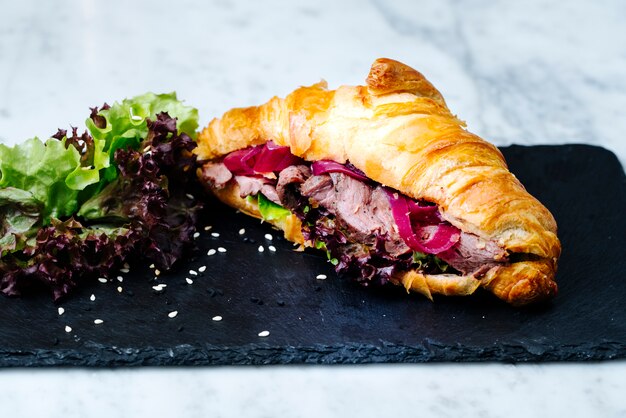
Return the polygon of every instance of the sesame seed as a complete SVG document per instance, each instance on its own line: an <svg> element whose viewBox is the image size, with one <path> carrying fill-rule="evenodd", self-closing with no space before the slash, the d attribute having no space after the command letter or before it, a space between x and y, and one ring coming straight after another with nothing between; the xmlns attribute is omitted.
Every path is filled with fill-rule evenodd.
<svg viewBox="0 0 626 418"><path fill-rule="evenodd" d="M119 271L122 273L129 273L130 270L127 268L121 268Z"/></svg>
<svg viewBox="0 0 626 418"><path fill-rule="evenodd" d="M194 270L189 270L189 274L192 275L196 276L199 274Z"/></svg>
<svg viewBox="0 0 626 418"><path fill-rule="evenodd" d="M168 285L162 284L157 284L159 285L152 286L152 289L158 292L160 292L164 290L164 288Z"/></svg>
<svg viewBox="0 0 626 418"><path fill-rule="evenodd" d="M159 272L161 271L157 269L156 268L154 272L156 276L159 276L161 272Z"/></svg>
<svg viewBox="0 0 626 418"><path fill-rule="evenodd" d="M225 253L227 250L223 247L218 247L217 251L221 253Z"/></svg>
<svg viewBox="0 0 626 418"><path fill-rule="evenodd" d="M199 237L200 235L200 233L199 232L195 232L193 235L194 240L195 239Z"/></svg>
<svg viewBox="0 0 626 418"><path fill-rule="evenodd" d="M66 333L70 333L72 330L72 328L71 327L66 325L65 327L65 331Z"/></svg>
<svg viewBox="0 0 626 418"><path fill-rule="evenodd" d="M178 311L173 311L169 313L168 312L168 317L171 318L173 318L177 316L178 315Z"/></svg>
<svg viewBox="0 0 626 418"><path fill-rule="evenodd" d="M154 264L150 264L149 268L154 269L155 267L155 265Z"/></svg>
<svg viewBox="0 0 626 418"><path fill-rule="evenodd" d="M243 228L242 227L239 231L239 235L244 235L245 233L245 229Z"/></svg>
<svg viewBox="0 0 626 418"><path fill-rule="evenodd" d="M272 245L271 245L267 247L269 248L268 249L272 252L276 252L276 248Z"/></svg>
<svg viewBox="0 0 626 418"><path fill-rule="evenodd" d="M65 311L63 307L58 307L58 313L59 315L63 315Z"/></svg>
<svg viewBox="0 0 626 418"><path fill-rule="evenodd" d="M95 294L91 294L90 299L91 301L95 301L96 297Z"/></svg>
<svg viewBox="0 0 626 418"><path fill-rule="evenodd" d="M264 248L261 244L258 248L258 252L262 252L260 253L264 252Z"/></svg>
<svg viewBox="0 0 626 418"><path fill-rule="evenodd" d="M261 332L257 335L260 337L266 337L270 335L270 332L266 330Z"/></svg>
<svg viewBox="0 0 626 418"><path fill-rule="evenodd" d="M186 197L192 200L194 199L194 196L190 194L186 194Z"/></svg>
<svg viewBox="0 0 626 418"><path fill-rule="evenodd" d="M95 319L94 322L94 324L98 325L103 323L104 321L100 319Z"/></svg>
<svg viewBox="0 0 626 418"><path fill-rule="evenodd" d="M107 279L102 277L101 277L97 279L99 280L98 281L101 283L107 283Z"/></svg>
<svg viewBox="0 0 626 418"><path fill-rule="evenodd" d="M214 321L218 322L222 320L223 319L222 316L216 315L218 316L215 316L211 319Z"/></svg>
<svg viewBox="0 0 626 418"><path fill-rule="evenodd" d="M189 278L185 278L186 282L190 285L193 284L193 280Z"/></svg>
<svg viewBox="0 0 626 418"><path fill-rule="evenodd" d="M320 274L316 276L316 279L319 280L323 280L327 279L327 276L323 274Z"/></svg>
<svg viewBox="0 0 626 418"><path fill-rule="evenodd" d="M208 231L212 229L212 226L205 226L204 229L206 231Z"/></svg>
<svg viewBox="0 0 626 418"><path fill-rule="evenodd" d="M123 277L121 276L117 276L117 280L120 282L123 282Z"/></svg>
<svg viewBox="0 0 626 418"><path fill-rule="evenodd" d="M206 266L202 266L198 268L198 271L202 273L203 272L205 272L207 267Z"/></svg>
<svg viewBox="0 0 626 418"><path fill-rule="evenodd" d="M149 146L146 146L143 150L144 153L148 152L150 150L151 146L152 145L147 145Z"/></svg>
<svg viewBox="0 0 626 418"><path fill-rule="evenodd" d="M215 232L211 233L211 236L214 237L219 237L220 235L219 233Z"/></svg>
<svg viewBox="0 0 626 418"><path fill-rule="evenodd" d="M118 285L117 290L119 293L122 293L123 289L120 285L119 287Z"/></svg>
<svg viewBox="0 0 626 418"><path fill-rule="evenodd" d="M273 237L272 235L268 233L269 234L266 234L264 235L265 239L270 241L274 238Z"/></svg>
<svg viewBox="0 0 626 418"><path fill-rule="evenodd" d="M216 254L216 250L214 249L210 249L207 253L208 257L209 256Z"/></svg>

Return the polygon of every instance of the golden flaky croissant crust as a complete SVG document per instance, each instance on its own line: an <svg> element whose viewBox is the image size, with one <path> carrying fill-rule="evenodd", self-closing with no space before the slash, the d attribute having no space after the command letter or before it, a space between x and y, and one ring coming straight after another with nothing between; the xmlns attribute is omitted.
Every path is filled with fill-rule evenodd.
<svg viewBox="0 0 626 418"><path fill-rule="evenodd" d="M414 271L396 275L392 281L429 296L433 293L455 295L471 294L479 286L489 289L499 297L517 306L552 297L558 289L554 280L560 249L555 220L549 211L537 200L528 193L514 175L509 172L502 155L496 147L464 129L464 123L451 113L439 91L419 72L401 63L388 59L378 59L373 63L365 86L342 86L335 90L328 90L325 82L297 89L283 99L275 97L261 106L235 109L226 112L221 119L214 119L199 135L196 153L201 161L219 158L233 151L272 140L281 145L289 146L293 154L310 161L329 159L342 163L349 161L373 180L396 189L410 197L437 203L445 219L462 230L496 242L510 253L520 253L511 264L494 267L478 279L472 276L448 275L425 275ZM235 185L221 191L222 199L233 206L241 208L245 201L238 196ZM290 231L291 240L300 241L295 234ZM258 216L254 208L248 208L248 213ZM299 228L294 220L289 228Z"/></svg>

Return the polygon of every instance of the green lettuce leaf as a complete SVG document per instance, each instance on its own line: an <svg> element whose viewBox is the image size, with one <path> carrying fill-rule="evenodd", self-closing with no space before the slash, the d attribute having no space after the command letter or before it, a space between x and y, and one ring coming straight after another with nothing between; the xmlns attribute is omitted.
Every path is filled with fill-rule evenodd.
<svg viewBox="0 0 626 418"><path fill-rule="evenodd" d="M111 167L110 154L104 151L105 141L94 141L93 146L90 150L91 158L88 165L84 165L84 160L80 170L76 170L68 175L66 179L66 184L70 189L77 190L83 190L88 186L100 182L101 180L100 174L101 170L105 170Z"/></svg>
<svg viewBox="0 0 626 418"><path fill-rule="evenodd" d="M71 146L66 148L64 140L50 139L44 143L37 138L33 138L12 147L0 144L0 188L10 187L29 192L35 199L43 204L42 213L45 222L52 217L58 218L68 216L74 213L78 208L77 199L78 191L74 188L70 188L66 183L66 178L73 173L82 170L80 154L76 148ZM82 184L86 186L89 181L83 179ZM77 180L75 185L81 187L81 181Z"/></svg>
<svg viewBox="0 0 626 418"><path fill-rule="evenodd" d="M415 268L419 269L428 263L434 263L441 272L446 272L449 266L445 261L434 255L415 251L413 251L412 258Z"/></svg>
<svg viewBox="0 0 626 418"><path fill-rule="evenodd" d="M177 98L176 93L172 92L168 94L159 94L149 93L124 100L120 103L115 103L110 107L105 107L97 113L97 118L93 115L85 121L91 134L96 141L104 141L103 149L112 157L116 149L129 147L136 149L142 140L146 138L148 131L146 119L154 119L157 113L166 112L172 117L177 118L177 129L179 134L183 132L195 139L196 131L198 127L198 112L195 108L183 105Z"/></svg>
<svg viewBox="0 0 626 418"><path fill-rule="evenodd" d="M102 190L106 184L117 178L118 172L112 163L116 150L126 148L137 149L141 143L148 135L147 119L155 120L157 113L166 112L172 117L177 119L177 130L179 134L184 132L195 140L198 125L198 110L192 107L183 105L177 98L176 92L161 94L148 93L128 99L124 99L121 103L115 103L111 106L105 105L100 111L96 109L86 121L86 125L94 140L95 148L101 151L97 161L101 165L97 164L94 156L93 178L99 178L100 183L99 187L95 188L95 192Z"/></svg>
<svg viewBox="0 0 626 418"><path fill-rule="evenodd" d="M271 221L279 221L291 214L291 211L273 202L266 198L262 193L257 194L257 199L259 211L264 220Z"/></svg>
<svg viewBox="0 0 626 418"><path fill-rule="evenodd" d="M0 256L13 251L21 250L29 239L35 236L41 224L41 216L42 204L34 198L30 192L8 186L8 188L0 189Z"/></svg>

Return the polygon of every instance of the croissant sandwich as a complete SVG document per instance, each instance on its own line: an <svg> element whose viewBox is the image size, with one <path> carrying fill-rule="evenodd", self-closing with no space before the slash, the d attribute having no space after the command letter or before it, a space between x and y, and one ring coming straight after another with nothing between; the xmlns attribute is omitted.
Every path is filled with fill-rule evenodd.
<svg viewBox="0 0 626 418"><path fill-rule="evenodd" d="M324 250L338 272L353 277L364 285L390 282L420 293L431 299L433 294L470 295L481 286L512 305L520 306L554 297L558 289L554 280L560 249L555 220L549 211L529 193L509 170L502 155L496 147L466 130L465 124L451 113L439 91L419 72L399 62L388 59L378 59L373 64L364 86L344 86L329 91L325 82L297 89L283 99L275 97L261 106L233 109L211 122L199 135L196 153L201 164L198 174L204 185L221 201L249 215L261 218L284 231L285 237L295 243Z"/></svg>

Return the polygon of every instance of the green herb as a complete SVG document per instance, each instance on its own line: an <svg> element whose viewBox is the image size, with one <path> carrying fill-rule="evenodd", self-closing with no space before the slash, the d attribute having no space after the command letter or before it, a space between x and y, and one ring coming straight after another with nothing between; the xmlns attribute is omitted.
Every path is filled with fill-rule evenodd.
<svg viewBox="0 0 626 418"><path fill-rule="evenodd" d="M336 266L339 262L337 258L332 257L331 253L330 252L327 248L325 243L319 240L315 240L314 244L314 248L324 250L326 253L328 261L332 264Z"/></svg>
<svg viewBox="0 0 626 418"><path fill-rule="evenodd" d="M427 254L415 251L414 251L412 256L414 264L415 263L419 263L427 261L428 257L429 257Z"/></svg>
<svg viewBox="0 0 626 418"><path fill-rule="evenodd" d="M449 266L446 262L435 256L433 256L433 260L434 262L441 271L441 272L445 272L448 268Z"/></svg>
<svg viewBox="0 0 626 418"><path fill-rule="evenodd" d="M418 269L424 267L428 264L434 264L441 272L445 272L449 266L447 263L436 256L431 254L427 254L415 251L414 251L412 255L413 262L415 266L414 267Z"/></svg>

